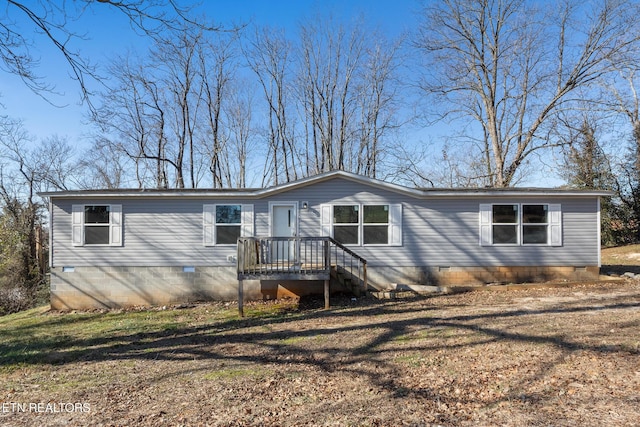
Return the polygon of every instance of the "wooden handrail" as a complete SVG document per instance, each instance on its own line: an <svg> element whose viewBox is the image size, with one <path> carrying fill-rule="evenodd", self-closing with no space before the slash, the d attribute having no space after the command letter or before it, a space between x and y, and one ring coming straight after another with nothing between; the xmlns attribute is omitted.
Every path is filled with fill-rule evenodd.
<svg viewBox="0 0 640 427"><path fill-rule="evenodd" d="M339 248L353 257L357 259L361 262L365 264L367 263L366 259L365 259L358 254L353 251L334 239L330 237L326 238L333 244Z"/></svg>

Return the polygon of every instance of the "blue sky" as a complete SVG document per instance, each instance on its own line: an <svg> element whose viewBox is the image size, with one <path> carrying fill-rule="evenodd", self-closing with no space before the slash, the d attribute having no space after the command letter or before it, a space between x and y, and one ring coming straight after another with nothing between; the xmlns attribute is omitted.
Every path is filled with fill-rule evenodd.
<svg viewBox="0 0 640 427"><path fill-rule="evenodd" d="M17 77L0 72L0 114L23 120L27 130L38 140L52 135L65 136L73 143L81 145L88 128L84 123L85 107L81 105L78 84L71 78L69 68L60 54L48 40L36 35L32 52L41 60L37 73L48 83L56 86L56 94L47 95L48 101L30 91ZM204 0L198 9L219 24L226 25L251 22L284 28L293 32L299 23L316 12L330 10L340 19L349 20L362 14L370 23L391 35L414 28L415 12L419 5L418 0L396 0L392 2L379 0L322 0ZM80 33L86 34L86 40L72 40L71 48L79 50L97 66L105 65L110 58L129 49L144 49L147 41L132 30L126 20L107 6L96 3L77 22L69 23ZM25 21L18 11L7 9L14 20ZM25 24L24 29L33 29Z"/></svg>
<svg viewBox="0 0 640 427"><path fill-rule="evenodd" d="M369 27L377 28L392 37L402 32L416 30L418 23L418 12L424 0L397 0L393 1L369 0L206 0L200 1L178 0L181 4L200 4L196 10L222 26L246 23L285 28L289 36L294 36L299 24L319 13L331 12L338 22L364 17ZM40 67L36 70L46 83L55 85L57 94L47 95L48 101L33 93L15 76L0 72L0 114L23 120L26 129L37 141L55 135L67 138L70 143L78 147L78 154L89 148L89 132L92 128L85 124L87 107L81 104L79 84L70 77L70 69L61 55L49 41L34 34L33 54L40 58ZM82 40L73 40L70 47L78 50L93 63L100 67L106 66L111 58L128 50L135 50L144 53L150 42L132 30L128 21L117 11L105 4L94 2L84 15L76 22L70 22L74 30L87 36ZM413 129L407 131L402 136L407 146L428 143L427 148L435 152L434 157L439 157L440 150L437 146L442 135L456 132L455 128L449 129L446 124L441 123L436 127ZM539 172L530 180L519 185L554 186L562 183L548 171L554 166L552 160L545 171ZM26 19L15 10L11 12L11 6L4 6L13 20ZM60 5L64 0L56 0ZM25 27L32 31L33 26Z"/></svg>

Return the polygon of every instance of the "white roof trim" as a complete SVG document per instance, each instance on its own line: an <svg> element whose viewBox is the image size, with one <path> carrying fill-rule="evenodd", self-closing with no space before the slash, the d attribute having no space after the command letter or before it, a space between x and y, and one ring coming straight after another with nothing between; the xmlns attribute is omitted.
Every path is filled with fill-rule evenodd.
<svg viewBox="0 0 640 427"><path fill-rule="evenodd" d="M330 180L336 177L339 177L371 186L395 192L406 194L415 197L423 197L425 193L421 190L379 180L344 171L336 171L332 171L309 177L303 178L299 180L267 188L259 192L259 195L264 197L268 195L275 194L321 182Z"/></svg>
<svg viewBox="0 0 640 427"><path fill-rule="evenodd" d="M552 196L575 197L590 197L611 196L613 192L600 190L587 190L530 188L486 189L481 188L467 189L424 189L412 188L367 177L344 171L333 171L262 189L212 190L203 189L157 190L132 189L118 190L88 190L41 192L39 196L54 198L136 198L144 197L154 198L177 197L208 198L224 199L243 198L263 198L339 177L373 187L406 195L417 198L468 197L519 197Z"/></svg>

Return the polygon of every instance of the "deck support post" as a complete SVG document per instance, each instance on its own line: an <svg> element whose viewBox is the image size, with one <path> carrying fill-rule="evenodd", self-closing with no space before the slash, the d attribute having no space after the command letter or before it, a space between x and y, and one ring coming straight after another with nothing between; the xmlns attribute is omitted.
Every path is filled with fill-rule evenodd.
<svg viewBox="0 0 640 427"><path fill-rule="evenodd" d="M362 292L363 290L363 295L367 295L368 288L367 277L367 267L366 263L367 262L363 263L362 276L363 287Z"/></svg>
<svg viewBox="0 0 640 427"><path fill-rule="evenodd" d="M326 278L324 281L324 291L325 309L329 310L330 306L330 280L331 264L330 249L329 240L323 241L324 263L324 270L326 274Z"/></svg>
<svg viewBox="0 0 640 427"><path fill-rule="evenodd" d="M330 307L330 280L324 280L324 295L325 309L329 309Z"/></svg>
<svg viewBox="0 0 640 427"><path fill-rule="evenodd" d="M243 281L241 278L238 282L238 305L239 315L240 317L244 317L244 309L243 311L244 298Z"/></svg>

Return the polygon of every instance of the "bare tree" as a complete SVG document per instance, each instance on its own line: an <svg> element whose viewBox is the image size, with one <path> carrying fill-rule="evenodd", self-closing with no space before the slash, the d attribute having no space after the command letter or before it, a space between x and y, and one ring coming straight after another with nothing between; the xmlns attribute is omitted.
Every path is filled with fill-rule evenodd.
<svg viewBox="0 0 640 427"><path fill-rule="evenodd" d="M301 59L300 84L308 128L312 130L310 137L315 154L314 163L314 173L337 169L344 170L352 169L346 162L354 141L351 124L356 120L356 106L355 91L357 73L362 64L365 46L365 39L362 27L357 26L350 32L342 25L334 25L334 21L319 19L307 23L300 29L301 37Z"/></svg>
<svg viewBox="0 0 640 427"><path fill-rule="evenodd" d="M199 53L204 42L202 31L190 31L188 27L175 32L172 37L168 38L157 44L152 54L151 64L156 69L157 75L161 80L164 91L166 95L162 102L162 109L170 114L170 125L171 137L168 142L167 149L172 152L172 158L169 162L175 170L175 188L185 188L185 162L187 167L191 187L195 189L194 136L198 114L204 89L203 81L200 75ZM188 162L184 159L188 155Z"/></svg>
<svg viewBox="0 0 640 427"><path fill-rule="evenodd" d="M399 54L402 38L392 43L385 43L385 39L380 34L371 38L373 45L367 46L365 60L362 66L361 75L356 90L356 99L360 118L357 132L359 143L355 153L356 158L352 161L354 172L375 178L378 178L378 165L383 154L387 152L389 147L384 146L386 136L401 125L397 119L399 86L397 74L399 65Z"/></svg>
<svg viewBox="0 0 640 427"><path fill-rule="evenodd" d="M56 88L38 73L39 61L32 52L33 47L41 43L50 45L57 49L68 64L71 76L78 81L83 100L88 102L91 108L89 80L102 81L103 77L98 73L96 67L80 51L74 44L87 37L70 29L69 22L81 22L84 15L90 9L98 13L106 7L121 13L130 24L133 30L152 38L157 39L166 31L180 28L186 24L209 30L218 28L189 18L191 7L180 6L175 0L87 0L56 2L43 1L31 2L7 0L7 4L0 13L0 61L4 66L4 70L20 77L31 90L44 97Z"/></svg>
<svg viewBox="0 0 640 427"><path fill-rule="evenodd" d="M267 137L269 148L269 154L266 159L263 177L263 186L270 181L277 184L283 180L287 182L297 179L298 175L297 171L295 142L293 130L290 123L294 100L291 95L292 89L290 73L290 68L292 47L283 32L266 27L261 30L256 30L244 51L248 65L258 78L268 108Z"/></svg>
<svg viewBox="0 0 640 427"><path fill-rule="evenodd" d="M135 163L135 172L139 187L147 186L147 172L153 170L153 186L166 189L169 185L167 165L172 163L167 154L167 114L163 88L159 86L155 77L150 73L145 73L145 62L135 62L129 57L116 58L110 69L116 84L102 94L102 105L93 116L94 123L98 126L100 135L94 142L101 147L108 147L117 155L120 151Z"/></svg>
<svg viewBox="0 0 640 427"><path fill-rule="evenodd" d="M225 115L229 132L228 141L227 182L229 187L245 188L247 185L247 178L249 155L255 148L253 126L252 122L253 94L251 86L246 82L240 82L232 89ZM232 159L237 159L237 161L232 161Z"/></svg>
<svg viewBox="0 0 640 427"><path fill-rule="evenodd" d="M630 157L629 166L634 170L637 177L633 178L640 184L640 97L638 93L640 82L639 78L640 68L635 61L622 66L617 65L618 73L618 85L612 84L607 86L612 99L607 106L612 110L621 115L623 119L627 122L630 128ZM640 48L636 56L640 58Z"/></svg>
<svg viewBox="0 0 640 427"><path fill-rule="evenodd" d="M71 149L63 139L52 138L36 146L20 121L4 121L0 129L0 151L3 161L0 165L0 229L0 270L0 287L8 286L12 288L21 289L26 293L26 300L34 299L38 287L43 283L46 273L42 255L38 248L41 243L39 230L43 227L43 211L45 207L37 195L38 191L51 188L64 189L68 187L68 180L72 173L71 163L67 160ZM7 300L0 302L0 312L5 311Z"/></svg>
<svg viewBox="0 0 640 427"><path fill-rule="evenodd" d="M235 33L219 34L214 36L185 28L176 33L174 38L165 40L151 51L150 55L134 61L131 57L116 60L110 69L116 84L104 93L102 105L93 119L101 131L96 143L103 147L110 147L125 154L136 164L136 172L140 186L152 185L161 188L199 187L203 182L210 182L215 189L230 185L230 164L237 161L229 153L227 141L229 131L224 119L237 64L237 38ZM150 183L147 177L153 177Z"/></svg>
<svg viewBox="0 0 640 427"><path fill-rule="evenodd" d="M362 18L347 25L339 22L330 17L319 16L300 27L300 44L298 50L298 90L300 109L304 122L304 128L302 132L305 136L307 173L311 174L331 170L347 170L373 177L379 177L381 161L390 149L389 140L392 134L401 125L398 116L402 86L399 76L403 38L388 40L376 30L368 27Z"/></svg>
<svg viewBox="0 0 640 427"><path fill-rule="evenodd" d="M136 170L136 166L118 147L114 147L112 141L107 138L96 138L93 143L91 149L84 153L78 163L78 167L80 171L80 178L77 183L77 187L82 188L103 188L114 189L123 188L128 186L126 182L128 170L132 169ZM138 180L138 187L141 187Z"/></svg>
<svg viewBox="0 0 640 427"><path fill-rule="evenodd" d="M614 0L583 2L566 1L546 4L516 0L447 0L428 4L424 12L425 19L416 38L416 46L425 54L426 66L421 88L449 111L445 114L471 119L478 125L468 135L470 141L476 141L466 150L475 149L485 168L478 178L482 184L503 187L512 185L521 167L532 154L557 144L546 136L545 127L554 113L571 106L571 96L580 89L587 89L613 71L612 64L624 59L638 41L636 3Z"/></svg>
<svg viewBox="0 0 640 427"><path fill-rule="evenodd" d="M606 85L608 96L603 104L608 111L616 114L626 126L620 127L626 130L627 145L626 150L621 150L624 154L618 160L615 183L616 198L621 202L617 213L620 218L620 230L624 237L634 236L622 243L635 243L640 241L640 97L638 91L640 82L638 73L640 69L635 60L624 63L615 64L617 71L617 79L613 80ZM640 57L640 49L638 49L636 58Z"/></svg>
<svg viewBox="0 0 640 427"><path fill-rule="evenodd" d="M45 172L39 190L49 189L70 190L77 187L81 174L79 166L75 160L76 151L67 138L55 135L46 138L38 144L38 150L35 154L40 163L37 167L42 167Z"/></svg>
<svg viewBox="0 0 640 427"><path fill-rule="evenodd" d="M572 116L562 117L559 129L564 131L559 135L567 142L563 146L564 161L561 167L562 175L566 180L569 186L577 188L614 190L616 186L616 180L609 159L600 142L602 132L599 128L599 122L604 116L584 110L578 117ZM632 234L625 220L627 215L620 205L618 198L614 199L608 197L601 200L601 237L603 243L609 245L622 243L621 236Z"/></svg>
<svg viewBox="0 0 640 427"><path fill-rule="evenodd" d="M229 33L219 35L202 46L199 52L199 65L203 88L203 98L205 105L204 113L207 131L205 132L206 138L205 149L208 153L208 167L211 174L214 189L230 185L231 179L229 170L234 159L228 152L226 144L223 119L224 105L229 95L230 87L237 67L236 63L238 38L236 33Z"/></svg>

